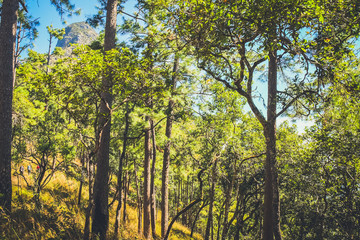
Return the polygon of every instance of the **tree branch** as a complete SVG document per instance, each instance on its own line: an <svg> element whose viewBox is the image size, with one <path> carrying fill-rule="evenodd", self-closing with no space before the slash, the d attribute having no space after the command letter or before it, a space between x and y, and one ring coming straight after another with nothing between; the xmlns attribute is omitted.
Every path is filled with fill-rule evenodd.
<svg viewBox="0 0 360 240"><path fill-rule="evenodd" d="M307 94L310 93L315 93L317 92L310 90L306 90L308 91L305 91L301 93L294 97L291 101L287 103L283 109L274 116L274 118L276 118L280 116L282 114L297 100L302 96Z"/></svg>
<svg viewBox="0 0 360 240"><path fill-rule="evenodd" d="M28 13L27 7L26 6L23 0L19 0L19 2L22 6L24 10Z"/></svg>

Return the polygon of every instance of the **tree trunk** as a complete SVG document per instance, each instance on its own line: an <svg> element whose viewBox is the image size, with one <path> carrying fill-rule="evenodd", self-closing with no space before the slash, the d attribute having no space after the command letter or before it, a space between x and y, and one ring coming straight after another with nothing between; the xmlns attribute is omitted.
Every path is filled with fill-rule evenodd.
<svg viewBox="0 0 360 240"><path fill-rule="evenodd" d="M213 223L213 209L214 203L215 197L214 199L215 191L215 185L216 179L215 175L216 167L216 161L213 167L211 179L211 187L210 192L209 205L208 216L204 240L209 240L212 233L211 231Z"/></svg>
<svg viewBox="0 0 360 240"><path fill-rule="evenodd" d="M106 235L108 227L109 218L108 205L108 198L109 188L108 184L109 180L109 161L111 118L111 108L112 102L111 83L112 81L110 73L109 76L104 76L102 84L103 86L103 91L101 94L100 113L99 120L99 148L97 154L97 169L94 186L94 206L92 228L92 232L100 237L100 239L106 239ZM115 48L115 44L117 12L118 0L108 0L107 5L106 23L105 30L104 50L105 52Z"/></svg>
<svg viewBox="0 0 360 240"><path fill-rule="evenodd" d="M155 186L154 182L155 180L155 176L156 156L156 147L155 130L153 120L151 120L150 123L151 128L152 144L152 157L151 176L151 182L150 186L151 190L150 189L151 201L151 229L153 238L156 238L156 201Z"/></svg>
<svg viewBox="0 0 360 240"><path fill-rule="evenodd" d="M171 143L172 125L173 121L172 112L173 114L174 101L171 99L169 99L167 115L166 130L166 135L167 139L164 151L163 159L162 178L162 183L161 192L162 196L161 203L161 210L162 214L161 219L161 236L164 237L167 230L168 223L169 217L169 209L168 211L169 205L169 178L170 156ZM173 92L176 87L177 73L179 68L179 58L176 56L173 69L172 84Z"/></svg>
<svg viewBox="0 0 360 240"><path fill-rule="evenodd" d="M233 189L235 182L236 173L234 172L231 178L230 184L226 192L225 202L224 205L225 205L224 216L223 229L222 236L222 240L226 240L229 227L229 223L228 220L230 208L231 202L231 197ZM220 224L219 227L220 229Z"/></svg>
<svg viewBox="0 0 360 240"><path fill-rule="evenodd" d="M279 213L274 211L275 209L279 209L279 206L274 206L280 202L274 202L274 185L277 190L277 184L274 180L274 171L276 171L275 165L276 161L276 107L277 85L277 56L276 51L271 51L269 54L268 84L268 95L267 118L266 124L264 127L264 134L266 141L266 151L265 174L265 185L264 208L263 233L263 240L273 240L273 236L275 235L279 237L280 231L280 226L276 219L279 215Z"/></svg>
<svg viewBox="0 0 360 240"><path fill-rule="evenodd" d="M124 187L124 199L123 216L123 220L124 224L127 218L126 210L127 206L127 196L129 191L130 183L130 176L127 170L125 174Z"/></svg>
<svg viewBox="0 0 360 240"><path fill-rule="evenodd" d="M187 176L187 179L185 183L186 186L184 186L185 197L184 202L186 206L190 201L189 200L189 176ZM188 226L188 217L190 213L191 212L187 212L183 214L183 216L182 221L184 226Z"/></svg>
<svg viewBox="0 0 360 240"><path fill-rule="evenodd" d="M83 186L84 182L85 178L84 180L85 175L84 171L85 167L85 153L83 150L81 153L80 159L81 157L81 176L79 189L78 198L78 206L80 206L81 205L82 191Z"/></svg>
<svg viewBox="0 0 360 240"><path fill-rule="evenodd" d="M273 198L274 224L274 234L275 240L282 240L281 230L280 225L280 201L279 186L278 173L276 163L276 161L273 166L273 188L274 194ZM274 135L274 139L276 138Z"/></svg>
<svg viewBox="0 0 360 240"><path fill-rule="evenodd" d="M123 185L122 178L123 177L122 175L124 151L124 145L123 147L123 151L120 155L118 170L117 179L117 196L118 204L116 210L115 222L114 227L114 233L116 238L117 238L119 231L121 219L121 215L122 197L122 189Z"/></svg>
<svg viewBox="0 0 360 240"><path fill-rule="evenodd" d="M244 201L245 197L243 193L238 189L237 194L237 200L236 207L233 218L236 219L235 228L235 233L234 240L240 240L240 235L242 224L243 218L243 214L240 214L241 209L241 205L243 205L243 209L246 209L246 202Z"/></svg>
<svg viewBox="0 0 360 240"><path fill-rule="evenodd" d="M82 173L81 177L79 189L78 196L78 203L77 203L79 207L81 204L82 191L83 185L83 175Z"/></svg>
<svg viewBox="0 0 360 240"><path fill-rule="evenodd" d="M144 130L145 132L145 139L144 146L145 150L144 167L144 182L143 203L144 201L143 208L144 213L143 226L143 232L145 239L150 239L151 237L151 231L150 227L151 223L151 203L150 188L151 178L150 180L151 174L150 162L151 158L151 142L150 144L151 136L151 126L149 126ZM150 124L149 118L150 117L146 117L146 122Z"/></svg>
<svg viewBox="0 0 360 240"><path fill-rule="evenodd" d="M217 225L218 223L217 227L218 226L216 230L217 230L216 237L217 240L221 239L220 238L220 234L222 226L221 223L222 223L222 219L224 211L222 211L223 208L225 204L225 201L224 203L221 207L217 219Z"/></svg>
<svg viewBox="0 0 360 240"><path fill-rule="evenodd" d="M88 166L88 171L89 193L88 207L87 207L85 215L84 238L83 236L83 239L85 240L89 240L90 238L90 217L92 213L93 207L93 185L94 169L94 165L91 159L91 157L90 157L86 160L88 161L87 168Z"/></svg>
<svg viewBox="0 0 360 240"><path fill-rule="evenodd" d="M13 85L15 77L14 66L14 58L17 22L17 13L19 6L18 0L3 0L2 9L0 31L0 108L0 206L4 208L7 212L11 212L12 191L11 174L11 158L12 112Z"/></svg>
<svg viewBox="0 0 360 240"><path fill-rule="evenodd" d="M213 219L212 213L213 205L213 201L214 201L212 192L214 185L214 183L212 183L211 186L210 199L210 203L208 213L207 223L205 233L204 239L207 240L209 240L210 236L210 230L212 222L212 217Z"/></svg>
<svg viewBox="0 0 360 240"><path fill-rule="evenodd" d="M52 42L53 36L51 32L49 32L49 44L47 56L46 72L48 75L50 70L50 68L49 70L51 55Z"/></svg>
<svg viewBox="0 0 360 240"><path fill-rule="evenodd" d="M142 224L142 205L141 196L141 192L137 175L137 168L136 163L134 158L134 175L136 188L137 194L137 199L138 217L138 232L139 236L141 234Z"/></svg>
<svg viewBox="0 0 360 240"><path fill-rule="evenodd" d="M120 224L121 215L122 195L122 183L121 178L122 180L123 162L124 160L126 155L127 141L128 134L130 122L129 119L130 110L128 104L126 104L125 123L125 127L123 135L123 147L122 152L120 156L119 163L117 181L118 203L116 211L115 224L114 229L115 237L116 235L117 237Z"/></svg>

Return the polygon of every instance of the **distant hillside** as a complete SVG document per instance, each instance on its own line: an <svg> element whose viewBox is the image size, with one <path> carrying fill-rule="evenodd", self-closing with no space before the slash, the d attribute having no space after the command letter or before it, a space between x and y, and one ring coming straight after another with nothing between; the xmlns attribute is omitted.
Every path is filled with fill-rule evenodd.
<svg viewBox="0 0 360 240"><path fill-rule="evenodd" d="M69 44L74 44L87 45L94 41L98 36L98 35L93 28L86 23L84 22L79 22L71 24L65 28L65 34L63 38L64 39L59 40L57 43L56 47L60 47L64 49L69 47L71 45Z"/></svg>

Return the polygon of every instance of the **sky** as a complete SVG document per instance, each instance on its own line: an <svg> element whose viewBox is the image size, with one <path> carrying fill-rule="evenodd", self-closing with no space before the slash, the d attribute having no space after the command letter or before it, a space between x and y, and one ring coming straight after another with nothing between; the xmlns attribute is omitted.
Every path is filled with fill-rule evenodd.
<svg viewBox="0 0 360 240"><path fill-rule="evenodd" d="M39 18L40 26L38 27L39 35L35 41L33 50L37 52L44 53L48 51L49 37L46 27L52 24L54 28L64 28L71 23L84 21L91 16L97 12L96 6L100 6L99 0L72 0L72 3L75 4L75 9L81 9L81 14L78 16L74 15L70 17L64 16L62 20L60 16L56 11L55 7L50 4L50 0L27 0L27 7L30 14L34 19ZM125 11L134 12L134 8L132 6L134 1L128 0L125 4ZM67 24L62 24L64 20ZM97 31L101 31L98 28Z"/></svg>

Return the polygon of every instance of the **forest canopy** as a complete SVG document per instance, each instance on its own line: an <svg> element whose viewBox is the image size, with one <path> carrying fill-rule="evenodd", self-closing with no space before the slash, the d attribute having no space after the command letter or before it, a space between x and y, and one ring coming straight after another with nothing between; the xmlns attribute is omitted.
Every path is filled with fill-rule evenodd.
<svg viewBox="0 0 360 240"><path fill-rule="evenodd" d="M11 239L222 239L260 239L264 240L299 239L360 239L360 151L360 98L359 58L360 2L351 0L320 1L316 0L237 0L144 0L134 1L135 13L128 12L122 0L100 0L96 13L85 22L73 24L65 29L57 29L47 22L48 40L47 53L40 53L30 49L38 35L39 20L29 12L26 0L1 0L0 54L0 238ZM51 0L60 17L80 13L72 0ZM97 28L99 35L89 25Z"/></svg>

